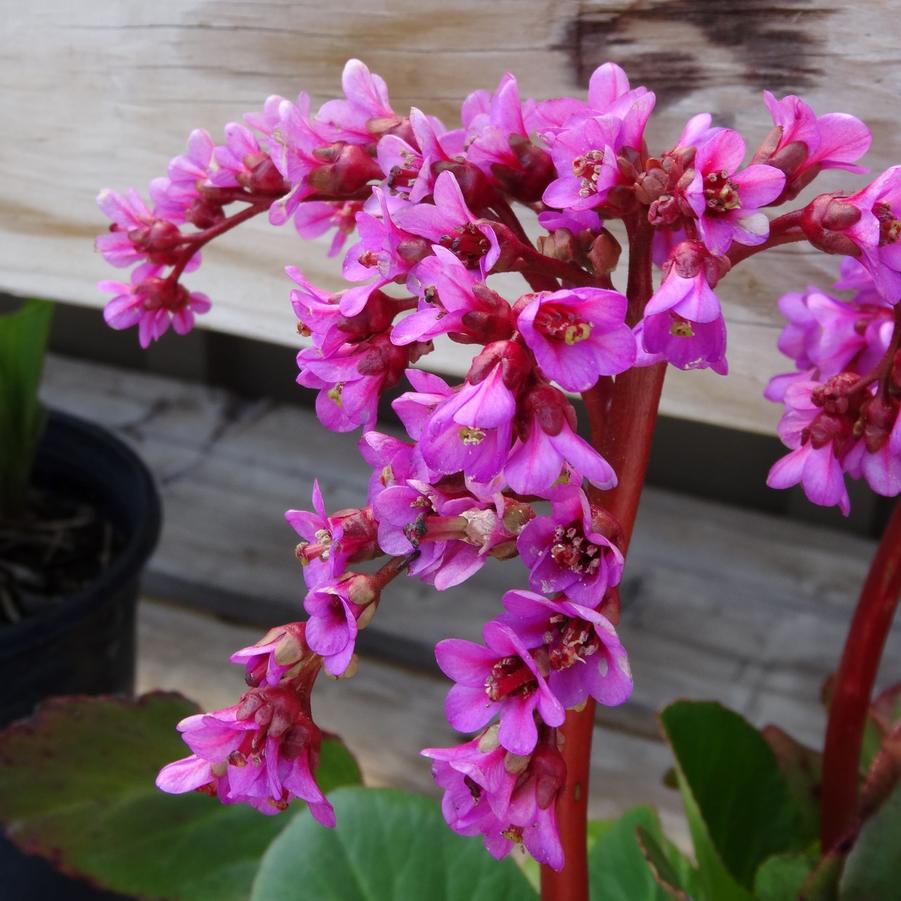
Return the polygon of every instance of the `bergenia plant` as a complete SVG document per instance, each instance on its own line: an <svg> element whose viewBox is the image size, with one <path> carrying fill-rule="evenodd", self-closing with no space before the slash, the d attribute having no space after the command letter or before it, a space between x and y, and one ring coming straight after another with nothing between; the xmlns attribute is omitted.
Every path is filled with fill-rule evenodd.
<svg viewBox="0 0 901 901"><path fill-rule="evenodd" d="M308 96L270 98L241 122L228 124L221 144L199 129L145 198L103 190L99 205L113 222L97 246L111 265L132 270L123 281L107 281L106 321L116 329L135 327L144 348L171 329L183 335L211 305L206 295L186 284L206 243L258 215L309 238L332 233L330 256L342 254L345 288L329 292L289 265L290 297L306 346L298 353L299 384L316 392L316 412L326 429L360 433L359 450L373 473L359 508L331 512L317 484L312 487L312 509L288 511L306 586L305 620L276 627L259 643L232 656L245 670L249 690L229 708L190 717L178 725L190 755L163 768L157 783L165 792L201 791L275 815L299 797L325 827L335 825L335 811L314 778L322 738L310 702L318 675L349 676L357 669L355 645L396 577L417 578L441 591L466 581L492 557L511 561L511 585L477 643L449 636L436 647L437 664L451 682L444 712L464 738L457 747L425 748L451 829L477 836L498 859L521 846L541 864L543 898L586 898L586 821L589 756L595 705L622 705L633 690L628 654L617 634L619 595L666 368L728 370L727 330L716 289L732 269L771 247L800 241L843 260L833 294L809 286L778 301L788 323L778 342L795 369L772 379L766 396L786 406L778 432L789 451L773 465L767 483L777 489L799 484L812 502L849 511L846 478L865 480L876 493L893 498L901 491L901 167L892 167L856 193L829 192L797 207L794 199L825 169L861 173L870 131L851 114L816 115L800 97L763 95L774 126L751 153L743 136L701 112L666 146L649 151L644 134L656 97L610 62L591 75L587 98L523 99L513 75L467 97L450 127L420 110L394 110L384 81L356 59L343 69L343 95L313 110ZM901 516L896 509L852 629L831 705L822 798L822 850L828 853L856 829L858 764L864 715L900 580ZM464 380L452 384L423 368L437 340L474 348ZM379 431L379 404L388 393L407 439ZM519 274L517 294L497 286L497 274ZM575 396L580 393L591 439L580 435ZM617 269L623 235L629 246L626 278Z"/></svg>

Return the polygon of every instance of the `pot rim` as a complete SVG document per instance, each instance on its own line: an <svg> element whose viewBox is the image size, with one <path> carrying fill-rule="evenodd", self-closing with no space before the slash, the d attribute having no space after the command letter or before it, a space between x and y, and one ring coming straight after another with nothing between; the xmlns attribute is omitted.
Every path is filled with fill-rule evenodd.
<svg viewBox="0 0 901 901"><path fill-rule="evenodd" d="M108 597L115 597L123 586L136 579L156 546L161 528L161 503L153 478L146 464L132 449L108 428L77 416L49 408L45 434L39 446L36 468L40 465L41 447L53 431L60 430L82 445L99 449L98 462L105 458L128 472L136 487L137 510L131 509L128 516L133 526L123 546L107 568L92 582L42 611L11 624L0 627L0 645L41 644L79 618L85 608L94 607ZM103 491L103 474L72 462L71 469L80 473L85 480L99 486L98 494L112 497L110 490Z"/></svg>

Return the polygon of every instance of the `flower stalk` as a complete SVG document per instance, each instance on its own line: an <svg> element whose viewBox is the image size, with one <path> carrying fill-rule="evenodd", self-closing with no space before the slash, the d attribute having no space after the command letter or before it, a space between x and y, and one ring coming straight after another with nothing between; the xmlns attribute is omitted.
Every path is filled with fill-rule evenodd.
<svg viewBox="0 0 901 901"><path fill-rule="evenodd" d="M665 363L649 367L632 369L612 379L604 379L582 395L588 412L593 445L612 464L619 475L618 486L607 492L589 491L592 501L603 502L605 508L621 525L623 550L627 549L632 534L645 478L665 373ZM546 865L541 868L541 896L544 901L587 901L589 894L587 848L587 823L591 752L594 722L595 702L590 697L583 709L569 712L561 731L564 737L562 753L567 769L566 781L558 803L558 823L566 864L559 873ZM629 229L630 263L627 290L629 309L627 320L637 321L652 292L650 228L642 221Z"/></svg>
<svg viewBox="0 0 901 901"><path fill-rule="evenodd" d="M827 726L823 764L821 807L821 842L824 853L836 848L857 826L860 757L867 714L880 661L901 593L901 504L896 503L866 578L850 627L836 679Z"/></svg>

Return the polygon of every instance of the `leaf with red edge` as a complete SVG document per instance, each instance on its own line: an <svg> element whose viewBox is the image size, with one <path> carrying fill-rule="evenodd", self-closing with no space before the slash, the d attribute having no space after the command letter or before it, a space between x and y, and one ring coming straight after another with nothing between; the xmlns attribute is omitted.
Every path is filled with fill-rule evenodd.
<svg viewBox="0 0 901 901"><path fill-rule="evenodd" d="M291 813L269 818L246 806L224 806L214 799L198 793L178 796L163 795L153 782L163 764L188 754L174 726L180 719L199 712L195 704L175 693L151 693L134 701L115 698L60 698L44 703L34 716L0 732L0 818L11 840L25 851L47 857L67 874L90 877L96 884L120 893L177 901L246 901L262 853L293 818ZM325 739L317 777L324 790L360 781L358 766L339 739Z"/></svg>

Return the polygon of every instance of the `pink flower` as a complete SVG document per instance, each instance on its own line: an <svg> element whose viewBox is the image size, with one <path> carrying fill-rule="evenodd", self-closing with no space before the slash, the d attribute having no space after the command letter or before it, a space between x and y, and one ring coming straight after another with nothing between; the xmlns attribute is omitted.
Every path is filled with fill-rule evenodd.
<svg viewBox="0 0 901 901"><path fill-rule="evenodd" d="M296 553L304 568L304 578L309 588L316 588L337 580L349 564L371 559L378 554L375 521L370 508L339 511L331 516L327 514L318 481L314 481L312 496L314 511L292 510L285 512L285 518L302 539L298 545Z"/></svg>
<svg viewBox="0 0 901 901"><path fill-rule="evenodd" d="M398 226L403 214L413 208L400 198L392 198L376 186L372 193L380 216L365 209L357 214L356 221L360 240L349 248L343 264L343 276L350 281L362 281L376 277L384 283L402 280L414 265L430 252L429 243L410 231ZM352 315L362 307L362 303L351 306L347 297L341 305L345 313Z"/></svg>
<svg viewBox="0 0 901 901"><path fill-rule="evenodd" d="M844 229L843 233L860 249L860 262L870 273L878 291L889 304L895 305L901 297L901 216L901 165L889 169L863 190L839 202L854 208L859 214L857 220Z"/></svg>
<svg viewBox="0 0 901 901"><path fill-rule="evenodd" d="M300 370L297 380L302 386L319 390L316 401L316 412L323 425L334 431L351 431L360 426L368 427L375 423L379 398L384 391L398 383L408 365L430 349L430 345L415 343L402 348L392 344L387 334L382 333L357 343L347 343L326 354L319 347L307 348L299 353L297 359Z"/></svg>
<svg viewBox="0 0 901 901"><path fill-rule="evenodd" d="M425 482L409 479L406 484L392 485L379 493L375 505L380 546L385 553L398 556L416 553L408 568L408 573L442 590L460 584L480 569L487 561L490 554L503 547L512 547L514 536L506 527L504 499L499 495L485 502L464 490L453 494L442 491Z"/></svg>
<svg viewBox="0 0 901 901"><path fill-rule="evenodd" d="M299 287L291 292L292 307L299 320L298 331L309 336L324 358L332 357L345 343L356 344L387 332L398 312L409 308L414 301L391 298L376 288L370 293L363 308L353 315L346 315L342 306L343 295L349 292L331 293L318 288L296 267L288 266L285 271ZM313 354L314 361L320 358Z"/></svg>
<svg viewBox="0 0 901 901"><path fill-rule="evenodd" d="M333 228L336 230L328 252L329 257L336 256L344 246L347 238L356 228L356 218L362 207L361 201L306 201L298 206L294 219L295 226L299 235L308 240L318 237Z"/></svg>
<svg viewBox="0 0 901 901"><path fill-rule="evenodd" d="M309 650L304 637L306 623L295 622L270 629L264 637L255 644L235 652L230 658L231 663L245 665L245 678L249 686L256 687L264 683L273 687L280 684L285 674L308 656Z"/></svg>
<svg viewBox="0 0 901 901"><path fill-rule="evenodd" d="M809 288L803 292L791 292L779 299L779 306L788 323L781 334L778 343L779 350L794 360L799 371L815 369L818 379L824 380L844 371L851 371L863 375L873 369L887 350L893 333L892 310L877 296L877 304L842 301L824 292Z"/></svg>
<svg viewBox="0 0 901 901"><path fill-rule="evenodd" d="M155 205L155 214L173 222L190 222L201 228L208 227L224 216L220 203L209 201L202 193L203 186L210 183L213 171L213 160L214 144L209 134L204 129L196 129L189 135L186 153L175 157L169 163L167 177L154 179L150 187L150 193Z"/></svg>
<svg viewBox="0 0 901 901"><path fill-rule="evenodd" d="M644 319L636 331L645 351L653 355L659 355L680 369L712 368L721 375L727 373L725 324L718 299L712 289L711 280L717 278L717 265L698 242L686 241L679 245L666 265L664 280L645 307Z"/></svg>
<svg viewBox="0 0 901 901"><path fill-rule="evenodd" d="M524 527L517 541L518 552L530 570L529 582L533 589L545 593L565 592L572 601L596 607L608 589L619 584L623 568L623 555L616 543L620 536L619 527L611 517L599 508L592 508L585 493L577 486L568 485L557 488L552 497L552 515L536 517Z"/></svg>
<svg viewBox="0 0 901 901"><path fill-rule="evenodd" d="M103 189L97 197L98 206L112 221L109 233L98 236L95 243L97 248L111 265L121 268L137 263L149 262L159 265L169 264L175 261L176 251L183 241L183 237L176 224L158 216L148 208L140 196L133 188L123 195L109 189Z"/></svg>
<svg viewBox="0 0 901 901"><path fill-rule="evenodd" d="M612 188L624 182L617 163L616 150L619 145L622 122L613 116L606 115L584 120L556 135L549 149L560 177L549 184L542 197L543 203L561 210L586 211L603 204Z"/></svg>
<svg viewBox="0 0 901 901"><path fill-rule="evenodd" d="M843 452L851 431L850 417L824 411L822 403L815 403L815 391L823 387L813 382L799 382L790 386L785 393L786 412L779 424L779 436L792 451L773 465L768 475L767 484L773 488L788 488L800 482L809 501L822 506L838 505L846 517L850 511L850 501L844 481L844 474L839 457Z"/></svg>
<svg viewBox="0 0 901 901"><path fill-rule="evenodd" d="M268 98L262 113L245 117L250 124L268 136L270 158L291 189L291 193L272 204L269 210L270 222L279 226L293 215L299 203L312 194L318 193L339 199L356 193L371 180L383 177L380 167L359 144L359 140L347 141L349 136L332 124L310 117L310 98L303 93L298 96L296 104L279 97Z"/></svg>
<svg viewBox="0 0 901 901"><path fill-rule="evenodd" d="M701 238L712 254L724 254L734 240L747 245L764 243L769 233L768 217L758 210L776 199L781 192L785 182L785 174L772 166L755 164L737 172L745 155L744 139L732 129L722 129L698 148L694 161L695 175L684 195L698 219L697 225Z"/></svg>
<svg viewBox="0 0 901 901"><path fill-rule="evenodd" d="M439 174L435 181L433 192L434 203L418 203L399 209L394 215L394 220L400 229L427 239L431 243L446 247L456 255L467 268L479 269L483 279L496 263L500 254L498 240L490 223L479 219L470 211L456 178L452 172L444 171Z"/></svg>
<svg viewBox="0 0 901 901"><path fill-rule="evenodd" d="M317 121L325 123L335 130L336 139L359 144L368 144L376 137L390 130L401 126L402 121L391 107L386 83L379 75L372 73L364 63L357 59L351 59L345 64L342 75L342 87L346 98L328 101L321 107L316 117Z"/></svg>
<svg viewBox="0 0 901 901"><path fill-rule="evenodd" d="M429 473L422 459L418 446L376 431L366 431L358 443L360 454L373 470L369 483L368 502L373 507L380 494L389 487L406 484L408 479L428 481Z"/></svg>
<svg viewBox="0 0 901 901"><path fill-rule="evenodd" d="M538 740L538 731L535 720L536 711L545 725L560 726L565 718L564 708L550 691L536 661L514 631L502 622L493 621L485 625L483 632L486 647L461 639L445 639L436 645L436 658L442 671L456 683L448 695L445 707L446 716L453 727L462 732L474 732L488 724L496 714L500 716L499 742L505 749L519 755L528 755L533 751Z"/></svg>
<svg viewBox="0 0 901 901"><path fill-rule="evenodd" d="M496 91L491 96L481 96L486 92L479 92L468 97L462 108L462 118L467 134L466 159L481 169L487 176L499 182L505 191L515 198L525 203L538 201L554 174L553 162L547 151L531 142L515 76L505 72Z"/></svg>
<svg viewBox="0 0 901 901"><path fill-rule="evenodd" d="M833 113L818 117L807 103L795 95L789 95L778 101L770 91L764 91L764 100L774 122L774 129L754 158L754 163L764 163L782 170L787 176L786 191L787 199L793 198L821 171L827 169L841 169L858 173L868 170L854 163L868 151L871 141L869 129L856 117L841 113Z"/></svg>
<svg viewBox="0 0 901 901"><path fill-rule="evenodd" d="M500 618L515 631L535 656L545 653L551 670L547 678L549 688L564 707L571 709L583 704L589 696L608 707L624 703L632 693L632 677L627 654L612 624L596 610L575 603L562 596L553 601L528 591L512 590L504 595L503 602L507 613Z"/></svg>
<svg viewBox="0 0 901 901"><path fill-rule="evenodd" d="M358 621L375 599L366 592L364 584L366 577L360 574L355 574L334 583L325 583L309 592L304 601L304 608L309 615L306 625L305 638L311 650L322 656L325 670L333 676L340 676L347 670L353 657L358 629ZM358 602L366 599L369 603L356 603L354 597Z"/></svg>
<svg viewBox="0 0 901 901"><path fill-rule="evenodd" d="M525 760L510 754L498 743L496 728L492 727L472 741L455 747L425 749L421 754L433 760L433 778L444 791L441 809L452 830L464 835L482 834L487 850L497 859L504 857L518 844L522 844L537 861L558 870L562 869L564 860L556 819L556 801L565 783L566 767L552 731Z"/></svg>
<svg viewBox="0 0 901 901"><path fill-rule="evenodd" d="M479 481L488 482L503 468L510 447L516 403L516 392L529 370L530 364L521 346L511 341L499 341L488 345L476 358L462 387L437 405L420 440L424 461L434 470L448 474L463 472Z"/></svg>
<svg viewBox="0 0 901 901"><path fill-rule="evenodd" d="M623 69L615 63L607 62L597 68L590 77L588 92L588 105L592 115L612 114L622 122L620 138L623 146L635 149L641 149L645 125L655 105L655 95L643 86L632 89L628 77Z"/></svg>
<svg viewBox="0 0 901 901"><path fill-rule="evenodd" d="M431 340L443 334L451 334L458 340L476 343L486 343L511 337L514 330L514 321L512 311L508 303L488 287L449 250L439 245L432 245L432 255L422 260L411 273L421 300L417 311L399 321L392 330L391 341L401 346L416 341Z"/></svg>
<svg viewBox="0 0 901 901"><path fill-rule="evenodd" d="M842 461L844 470L854 478L863 478L874 492L885 497L894 497L901 494L901 416L897 397L885 396L880 392L866 399L862 405L858 422L861 428L861 436L850 448ZM896 385L901 379L894 379Z"/></svg>
<svg viewBox="0 0 901 901"><path fill-rule="evenodd" d="M605 459L575 431L576 419L575 411L562 392L545 383L533 389L523 398L518 424L518 437L504 467L504 479L517 494L546 496L556 482L562 478L587 478L591 483L604 490L615 487L616 475Z"/></svg>
<svg viewBox="0 0 901 901"><path fill-rule="evenodd" d="M206 313L211 305L207 295L197 292L190 292L180 283L161 278L157 274L161 268L148 264L133 270L131 284L105 280L98 283L98 288L114 295L104 308L104 318L108 325L117 330L139 325L139 344L145 348L164 334L171 325L178 334L183 335L193 328L196 314Z"/></svg>
<svg viewBox="0 0 901 901"><path fill-rule="evenodd" d="M268 816L285 810L296 797L306 801L313 816L325 826L335 826L334 811L315 781L313 773L318 763L322 734L310 717L308 693L298 693L288 688L266 687L250 689L237 705L210 713L190 716L177 725L192 754L163 768L157 778L156 785L170 794L198 790L214 794L225 804L247 803Z"/></svg>
<svg viewBox="0 0 901 901"><path fill-rule="evenodd" d="M525 296L517 306L523 304L517 320L517 326L545 376L556 381L567 390L577 392L586 390L594 385L600 376L616 375L628 369L635 361L635 341L630 328L624 323L628 300L618 292L596 288L574 288Z"/></svg>
<svg viewBox="0 0 901 901"><path fill-rule="evenodd" d="M447 131L437 119L426 115L414 107L410 113L410 126L415 140L413 145L396 134L386 134L379 141L377 149L378 161L386 177L385 186L393 193L405 196L414 203L420 201L433 191L436 167L441 164L461 165L459 161L463 152L465 135L462 130Z"/></svg>

